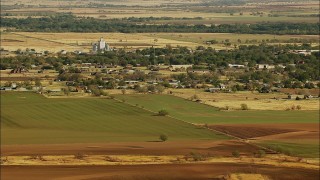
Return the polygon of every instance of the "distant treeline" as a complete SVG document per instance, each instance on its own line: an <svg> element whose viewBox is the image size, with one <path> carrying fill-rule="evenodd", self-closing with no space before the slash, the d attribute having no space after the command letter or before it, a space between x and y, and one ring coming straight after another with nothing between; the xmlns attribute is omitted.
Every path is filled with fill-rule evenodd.
<svg viewBox="0 0 320 180"><path fill-rule="evenodd" d="M203 0L203 2L198 4L200 6L237 6L244 5L246 4L246 0L214 0L216 1L208 0Z"/></svg>
<svg viewBox="0 0 320 180"><path fill-rule="evenodd" d="M136 19L131 20L127 18L121 20L117 19L104 20L92 18L78 18L70 14L59 15L40 18L32 18L30 17L25 19L9 18L1 18L1 26L14 28L18 31L37 32L111 32L134 33L168 32L195 33L238 33L261 34L279 34L318 35L320 23L272 23L268 22L246 25L248 24L225 24L215 25L213 24L209 26L203 25L172 25L166 24L162 25L142 24L137 24Z"/></svg>

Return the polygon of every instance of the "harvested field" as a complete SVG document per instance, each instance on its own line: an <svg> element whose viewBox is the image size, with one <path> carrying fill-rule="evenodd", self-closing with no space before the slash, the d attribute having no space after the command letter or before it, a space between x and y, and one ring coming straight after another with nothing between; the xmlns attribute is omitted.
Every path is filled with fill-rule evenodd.
<svg viewBox="0 0 320 180"><path fill-rule="evenodd" d="M223 176L232 173L258 173L276 180L291 180L295 179L298 180L305 179L316 180L319 175L319 170L297 168L279 167L264 165L241 164L233 163L213 163L211 164L185 164L181 165L177 164L163 165L138 165L132 166L128 165L120 166L44 166L1 166L1 179L12 180L20 180L22 176L26 178L30 177L34 180L42 180L47 178L63 180L88 179L102 179L127 180L138 179L142 180L147 179L152 179L157 180L164 179L168 180L173 179L200 180L210 179Z"/></svg>
<svg viewBox="0 0 320 180"><path fill-rule="evenodd" d="M293 36L285 35L280 36L268 35L237 34L223 33L133 33L129 34L119 33L51 33L29 32L20 32L12 33L4 32L1 37L2 47L8 50L13 51L20 49L24 50L26 47L40 51L48 50L53 52L57 52L63 49L64 50L71 51L80 50L84 52L88 52L92 49L91 44L97 41L102 37L112 46L110 47L131 49L144 48L153 46L162 47L169 45L173 47L180 46L186 46L194 49L198 46L209 46L204 41L216 39L220 43L210 46L217 49L223 49L227 48L220 42L229 39L234 44L239 44L236 40L241 39L245 44L245 40L257 39L259 42L263 39L271 39L276 38L282 41L292 39L290 38L306 39L310 40L311 39L317 40L317 36L307 35L297 35ZM153 41L157 39L156 43Z"/></svg>
<svg viewBox="0 0 320 180"><path fill-rule="evenodd" d="M306 100L297 101L294 99L287 99L288 95L283 92L281 93L264 93L266 94L255 92L247 92L225 93L216 93L204 92L203 90L185 89L174 89L170 91L172 91L174 96L183 97L181 98L187 99L196 94L201 101L205 104L216 107L220 108L224 108L228 107L229 110L239 110L242 104L246 104L250 110L274 110L281 111L289 109L293 106L300 106L302 110L319 110L319 99L317 98ZM307 93L311 93L315 96L320 89L306 89L302 91ZM302 90L296 89L298 90L290 90L290 92L295 91L299 92ZM300 96L303 97L303 95Z"/></svg>
<svg viewBox="0 0 320 180"><path fill-rule="evenodd" d="M279 42L289 41L287 40L294 39L300 39L313 40L317 42L318 35L283 35L261 34L244 34L222 33L151 33L153 34L147 33L143 33L143 35L149 36L155 38L162 38L166 39L182 41L204 44L205 41L211 40L215 40L219 42L220 46L225 48L221 42L226 40L227 38L233 44L255 44L253 43L245 43L247 39L248 41L257 40L256 44L261 43L262 40L265 40L270 39L268 40L276 39L281 41ZM241 41L241 43L238 42L239 38Z"/></svg>
<svg viewBox="0 0 320 180"><path fill-rule="evenodd" d="M171 40L161 38L157 38L158 40L155 44L154 38L146 36L142 34L135 34L113 33L47 33L25 32L18 32L16 33L2 33L1 39L8 39L25 41L24 43L16 42L2 42L2 47L8 50L14 51L20 48L20 49L24 50L26 47L35 49L38 51L43 51L48 50L52 52L57 52L63 50L71 51L80 50L83 52L88 52L92 49L91 44L98 41L102 37L115 48L124 48L129 49L144 48L154 46L164 47L168 44L172 45L173 47L178 45L183 46L193 47L199 46L199 44L190 42Z"/></svg>
<svg viewBox="0 0 320 180"><path fill-rule="evenodd" d="M1 42L24 42L24 41L13 39L1 39Z"/></svg>
<svg viewBox="0 0 320 180"><path fill-rule="evenodd" d="M1 81L29 81L33 79L32 77L1 77Z"/></svg>

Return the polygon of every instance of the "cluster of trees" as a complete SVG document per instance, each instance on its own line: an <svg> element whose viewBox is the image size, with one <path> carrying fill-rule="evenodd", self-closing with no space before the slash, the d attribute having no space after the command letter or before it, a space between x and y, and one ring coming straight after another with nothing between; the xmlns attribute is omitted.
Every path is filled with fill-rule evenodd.
<svg viewBox="0 0 320 180"><path fill-rule="evenodd" d="M318 59L320 55L319 52L312 52L311 55L302 55L289 52L293 49L312 48L307 44L300 46L286 45L273 46L262 44L261 45L239 46L239 49L219 51L209 48L199 47L197 51L193 52L184 47L176 48L167 47L165 48L150 48L133 52L117 51L91 55L61 55L57 57L46 56L42 57L30 56L25 56L5 57L1 58L0 68L2 69L19 67L24 66L31 69L31 65L38 65L45 69L55 69L61 72L63 65L78 63L85 63L108 64L124 66L128 64L146 66L156 63L162 63L170 65L181 64L194 64L196 69L207 68L213 72L225 75L228 68L228 64L241 64L246 65L245 71L238 74L231 74L236 79L240 79L245 83L251 80L262 80L267 83L276 79L277 75L285 76L287 79L305 82L315 80L319 80L319 69L320 63ZM273 64L278 65L281 64L287 67L285 68L277 66L273 70L259 71L254 71L255 64ZM138 72L132 75L123 75L124 78L130 80L139 80L143 81L147 78L153 79L152 75L148 76ZM71 81L78 78L78 75L64 77L63 71L61 74L61 79ZM217 78L211 74L202 76L208 76L204 82L208 82L207 80L213 81ZM68 73L80 74L79 70L70 68ZM184 82L186 78L182 75L175 78ZM198 76L190 75L193 80L202 80ZM201 64L207 64L208 66L202 68Z"/></svg>
<svg viewBox="0 0 320 180"><path fill-rule="evenodd" d="M39 18L33 18L29 17L24 19L12 18L1 18L1 23L3 27L9 27L14 28L18 31L47 32L111 32L134 33L161 32L183 32L206 33L238 33L261 34L303 34L314 35L318 34L320 23L270 23L272 22L265 23L249 24L251 25L243 24L224 24L207 26L205 25L193 25L195 26L185 25L167 24L155 25L137 24L135 19L131 20L126 18L122 20L116 19L105 20L90 18L78 18L70 14L60 14L52 16Z"/></svg>

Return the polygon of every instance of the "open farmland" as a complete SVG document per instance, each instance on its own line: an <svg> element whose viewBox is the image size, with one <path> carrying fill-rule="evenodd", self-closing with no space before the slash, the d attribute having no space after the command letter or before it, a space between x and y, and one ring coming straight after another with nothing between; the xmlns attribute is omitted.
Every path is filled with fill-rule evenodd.
<svg viewBox="0 0 320 180"><path fill-rule="evenodd" d="M156 44L153 37L146 36L142 34L135 34L113 33L42 33L22 32L17 33L3 33L1 37L1 41L2 47L9 50L14 51L18 49L33 48L39 51L43 51L48 50L52 52L57 52L62 50L73 51L78 50L88 52L92 49L92 43L97 42L102 36L111 47L130 49L144 48L154 46L160 47L164 47L169 44L173 46L177 46L178 45L182 46L195 47L199 45L198 43L180 41L157 38Z"/></svg>
<svg viewBox="0 0 320 180"><path fill-rule="evenodd" d="M92 44L97 41L98 41L102 36L111 47L120 48L129 50L132 49L138 49L155 46L158 47L164 47L170 44L172 47L181 46L185 46L194 49L198 46L208 46L205 41L216 40L219 42L210 46L217 49L226 49L226 48L223 42L227 39L233 44L239 45L242 44L246 44L247 39L248 40L247 44L256 44L252 40L259 44L263 40L268 40L277 39L281 42L289 41L291 39L300 39L308 41L317 41L317 35L263 35L255 34L257 35L222 33L132 33L128 34L122 33L51 33L29 32L18 32L14 33L2 32L1 39L1 43L2 47L11 51L15 51L19 49L25 50L26 48L35 49L38 51L46 51L57 52L63 50L72 51L79 50L85 52L89 52L92 48ZM241 43L237 42L240 38ZM229 49L234 47L232 45Z"/></svg>
<svg viewBox="0 0 320 180"><path fill-rule="evenodd" d="M282 88L280 93L262 93L254 92L246 91L248 92L225 93L214 93L204 92L203 90L185 89L173 89L172 91L175 96L187 99L196 94L199 99L205 104L219 108L224 108L228 107L229 110L236 110L241 108L241 104L246 104L250 110L274 110L281 111L290 109L293 106L300 106L302 110L318 110L319 106L319 99L311 99L307 100L297 101L293 99L289 100L287 94L289 93L292 95L298 96L302 93L308 93L313 96L317 97L319 93L319 89L286 89Z"/></svg>
<svg viewBox="0 0 320 180"><path fill-rule="evenodd" d="M14 2L4 0L3 5L10 8L3 8L3 14L9 14L8 18L16 17L17 18L26 18L30 16L37 18L58 13L71 13L79 17L90 17L102 19L141 17L160 17L181 18L170 20L160 20L154 21L151 23L161 24L165 23L172 24L211 24L234 23L246 23L269 22L309 22L314 23L318 22L318 16L310 16L318 13L318 3L315 1L289 3L283 2L253 2L241 5L215 7L205 4L201 0L189 1L153 1L149 0L127 1L96 1L93 3L82 1L34 1L23 0L18 2L22 4L27 4L30 6L13 6ZM201 16L201 19L182 19L185 18L197 18ZM263 14L253 14L258 12Z"/></svg>
<svg viewBox="0 0 320 180"><path fill-rule="evenodd" d="M319 147L319 128L318 130L319 122L318 123L319 116L318 111L259 111L255 110L243 111L218 111L218 109L214 107L167 95L118 95L118 99L125 99L128 103L140 105L152 111L156 111L160 109L166 109L171 116L189 122L197 124L207 124L208 127L237 137L249 140L255 143L261 144L281 152L292 155L308 157L314 157L318 158L319 154L316 147ZM310 153L306 153L301 150L304 148L309 148L311 152Z"/></svg>
<svg viewBox="0 0 320 180"><path fill-rule="evenodd" d="M154 116L154 114L110 99L47 99L39 95L28 93L1 93L1 122L2 128L1 135L2 144L31 144L74 143L122 141L154 141L158 140L159 135L163 133L168 135L172 139L180 140L187 139L226 139L226 136L215 134L209 131L166 117Z"/></svg>
<svg viewBox="0 0 320 180"><path fill-rule="evenodd" d="M117 98L126 100L130 104L142 106L152 111L156 111L163 109L167 110L170 115L179 119L193 123L197 123L202 124L206 123L211 124L248 124L252 123L256 124L273 123L317 123L319 118L318 111L258 111L254 110L244 111L219 111L218 108L202 104L188 100L172 96L166 95L118 95Z"/></svg>

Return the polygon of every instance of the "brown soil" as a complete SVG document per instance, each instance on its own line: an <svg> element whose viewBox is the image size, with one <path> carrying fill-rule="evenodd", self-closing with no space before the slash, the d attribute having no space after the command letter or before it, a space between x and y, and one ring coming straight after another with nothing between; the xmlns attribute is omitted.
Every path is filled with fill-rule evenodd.
<svg viewBox="0 0 320 180"><path fill-rule="evenodd" d="M294 132L281 134L273 135L263 137L259 137L255 139L258 140L279 140L283 141L284 140L290 142L310 143L319 143L319 132L312 132L304 131L300 131L298 132Z"/></svg>
<svg viewBox="0 0 320 180"><path fill-rule="evenodd" d="M183 155L195 152L215 155L216 156L231 156L232 152L236 149L240 151L244 155L251 155L257 151L257 147L233 140L223 141L200 141L196 142L184 141L152 142L123 142L113 143L79 144L66 144L44 145L1 145L2 156L32 155L74 155L78 153L93 155L162 155Z"/></svg>
<svg viewBox="0 0 320 180"><path fill-rule="evenodd" d="M136 165L132 166L128 165L118 166L1 166L1 179L12 180L28 179L39 180L49 179L62 180L91 180L112 179L116 180L121 179L121 180L136 179L142 180L147 179L164 179L168 180L173 179L190 179L194 180L221 179L221 176L233 173L238 173L261 174L275 180L294 180L309 179L307 180L318 179L319 175L319 171L318 170L281 167L262 165L238 164L232 163L214 163L210 164L187 164L153 165Z"/></svg>
<svg viewBox="0 0 320 180"><path fill-rule="evenodd" d="M24 41L12 39L2 39L1 42L24 42Z"/></svg>
<svg viewBox="0 0 320 180"><path fill-rule="evenodd" d="M32 77L1 77L1 81L28 81L32 80Z"/></svg>
<svg viewBox="0 0 320 180"><path fill-rule="evenodd" d="M223 132L230 134L234 136L239 137L245 139L260 137L267 136L280 136L286 134L290 134L303 133L306 137L307 138L317 138L319 134L319 126L313 123L289 123L287 124L252 124L230 125L213 125L209 126L210 128ZM299 137L303 137L300 134Z"/></svg>

